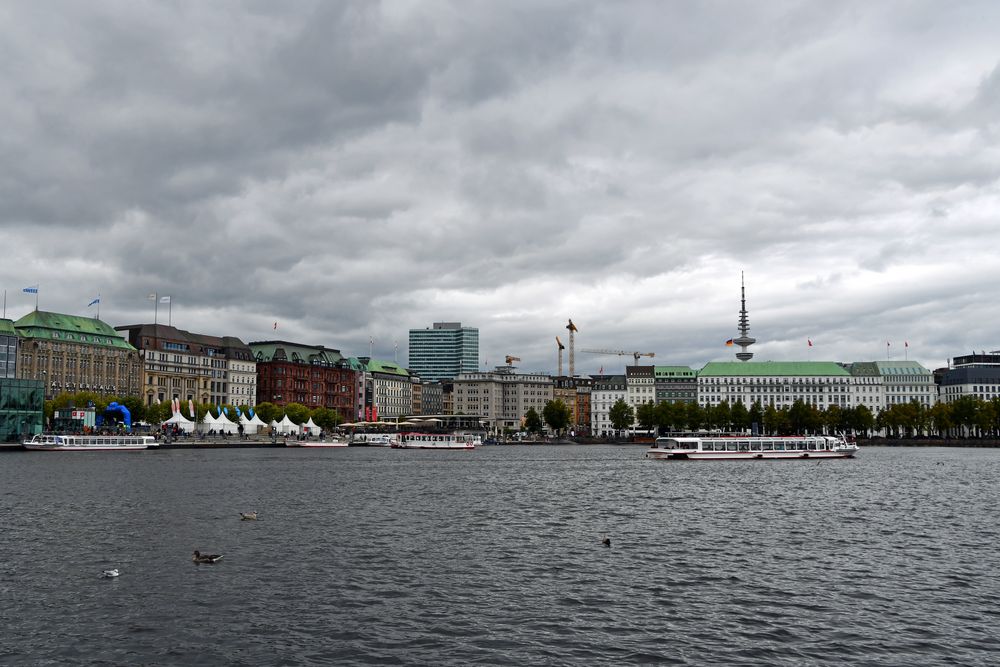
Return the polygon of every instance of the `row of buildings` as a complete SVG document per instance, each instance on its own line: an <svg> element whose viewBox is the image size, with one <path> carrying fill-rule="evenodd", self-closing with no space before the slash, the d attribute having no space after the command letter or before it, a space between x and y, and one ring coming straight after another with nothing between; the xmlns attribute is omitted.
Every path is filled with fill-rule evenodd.
<svg viewBox="0 0 1000 667"><path fill-rule="evenodd" d="M344 421L396 419L411 415L458 414L477 417L490 431L518 430L530 408L541 413L548 400L559 399L571 408L573 428L580 433L599 435L612 432L609 411L619 398L636 408L649 402L696 402L704 406L734 403L788 406L800 399L821 408L867 406L875 413L891 405L916 401L926 406L970 395L986 399L1000 396L1000 352L956 357L952 366L932 372L916 361L816 362L752 362L744 317L741 321L740 361L710 362L699 370L684 366L633 365L620 375L564 376L520 372L511 364L483 372L478 366L478 330L455 323L435 323L432 328L410 330L410 368L389 361L343 355L338 349L280 340L244 342L237 337L198 334L158 323L113 327L97 319L34 310L16 321L0 319L0 381L9 391L36 391L45 398L83 391L112 396L139 396L148 406L178 399L218 405L299 404L336 410ZM9 411L2 419L25 421Z"/></svg>

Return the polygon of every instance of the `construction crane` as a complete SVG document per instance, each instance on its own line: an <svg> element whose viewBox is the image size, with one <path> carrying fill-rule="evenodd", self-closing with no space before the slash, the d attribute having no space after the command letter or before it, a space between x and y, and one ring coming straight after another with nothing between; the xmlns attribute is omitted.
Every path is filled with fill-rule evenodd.
<svg viewBox="0 0 1000 667"><path fill-rule="evenodd" d="M505 358L506 363L508 367L512 367L513 362L516 361L521 361L521 359L520 358L515 356L507 355Z"/></svg>
<svg viewBox="0 0 1000 667"><path fill-rule="evenodd" d="M574 348L575 350L574 335L578 330L570 318L566 327L569 332L569 377L575 377Z"/></svg>
<svg viewBox="0 0 1000 667"><path fill-rule="evenodd" d="M562 376L563 362L563 351L565 347L561 342L558 336L555 337L558 348L558 376Z"/></svg>
<svg viewBox="0 0 1000 667"><path fill-rule="evenodd" d="M623 356L631 355L634 358L635 366L639 366L639 357L655 357L655 352L624 351L620 350L598 349L585 349L580 352L588 353L614 355Z"/></svg>

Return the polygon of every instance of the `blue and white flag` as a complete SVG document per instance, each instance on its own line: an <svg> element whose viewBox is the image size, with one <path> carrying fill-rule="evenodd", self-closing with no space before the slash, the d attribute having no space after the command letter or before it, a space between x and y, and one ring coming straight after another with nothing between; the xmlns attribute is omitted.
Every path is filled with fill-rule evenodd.
<svg viewBox="0 0 1000 667"><path fill-rule="evenodd" d="M97 297L88 304L88 308L96 304L100 304L100 297Z"/></svg>
<svg viewBox="0 0 1000 667"><path fill-rule="evenodd" d="M242 415L241 411L239 406L234 406L236 413L237 417L241 417Z"/></svg>
<svg viewBox="0 0 1000 667"><path fill-rule="evenodd" d="M248 414L249 414L251 419L253 418L254 414L254 412L253 408L248 408Z"/></svg>
<svg viewBox="0 0 1000 667"><path fill-rule="evenodd" d="M228 407L223 407L223 412L226 414L227 418L229 414L228 410Z"/></svg>
<svg viewBox="0 0 1000 667"><path fill-rule="evenodd" d="M23 293L28 293L37 294L39 289L38 285L35 286L23 288Z"/></svg>

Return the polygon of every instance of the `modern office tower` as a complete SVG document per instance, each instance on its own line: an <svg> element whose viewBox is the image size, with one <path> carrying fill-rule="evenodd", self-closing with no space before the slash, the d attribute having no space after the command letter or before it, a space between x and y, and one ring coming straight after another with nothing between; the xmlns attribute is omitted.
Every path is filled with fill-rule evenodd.
<svg viewBox="0 0 1000 667"><path fill-rule="evenodd" d="M409 334L409 369L424 381L436 381L455 378L460 374L477 372L479 368L479 332L477 328L463 326L457 322L436 322L430 329L410 329Z"/></svg>

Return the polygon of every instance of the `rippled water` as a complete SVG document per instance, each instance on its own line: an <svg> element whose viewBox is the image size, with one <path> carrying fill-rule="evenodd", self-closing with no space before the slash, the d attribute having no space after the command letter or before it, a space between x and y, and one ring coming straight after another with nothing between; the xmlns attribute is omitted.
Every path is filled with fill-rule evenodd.
<svg viewBox="0 0 1000 667"><path fill-rule="evenodd" d="M155 451L128 453L17 452L0 456L0 629L0 662L15 664L451 664L670 664L841 665L996 664L1000 642L998 544L1000 450L866 448L857 460L813 462L656 462L642 459L642 448L605 446L520 446L449 452L372 449ZM216 565L194 565L189 558L193 548L226 556ZM258 510L258 522L240 522L239 511ZM109 566L121 569L117 580L98 577Z"/></svg>

